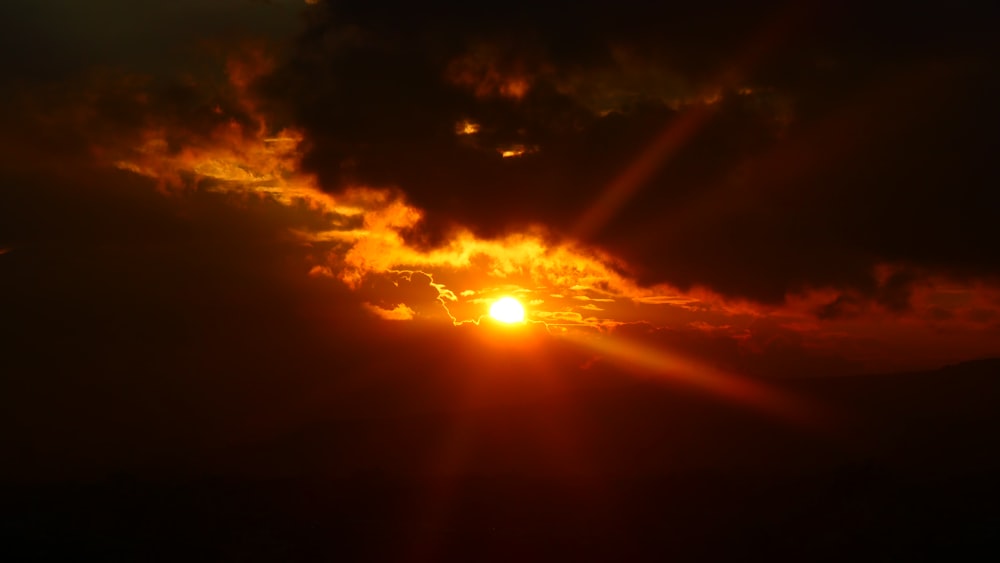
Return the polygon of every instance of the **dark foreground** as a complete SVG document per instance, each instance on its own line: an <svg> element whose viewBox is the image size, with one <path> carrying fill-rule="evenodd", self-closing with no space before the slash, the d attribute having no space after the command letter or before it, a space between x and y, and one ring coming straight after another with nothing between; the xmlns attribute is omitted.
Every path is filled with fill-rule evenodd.
<svg viewBox="0 0 1000 563"><path fill-rule="evenodd" d="M422 522L417 518L425 491L371 475L331 482L312 479L252 482L220 478L186 482L139 482L124 478L97 483L55 486L20 490L9 505L6 550L17 549L10 561L401 561L434 560L457 561L799 560L816 561L867 560L989 560L998 553L997 487L994 475L913 479L869 466L855 466L827 475L769 476L697 474L620 481L611 484L615 511L574 498L557 483L506 477L471 479L451 483L456 496L439 522Z"/></svg>
<svg viewBox="0 0 1000 563"><path fill-rule="evenodd" d="M986 362L924 374L802 381L789 386L851 415L832 432L807 431L723 405L641 383L605 385L598 382L578 395L581 443L558 453L531 450L554 406L540 402L481 411L453 455L420 437L440 435L445 424L432 414L354 423L348 440L341 422L329 421L225 452L215 459L171 469L151 468L89 478L17 478L4 487L3 561L693 561L994 560L1000 552L1000 461L995 434L1000 427L998 364ZM433 449L436 466L419 455Z"/></svg>

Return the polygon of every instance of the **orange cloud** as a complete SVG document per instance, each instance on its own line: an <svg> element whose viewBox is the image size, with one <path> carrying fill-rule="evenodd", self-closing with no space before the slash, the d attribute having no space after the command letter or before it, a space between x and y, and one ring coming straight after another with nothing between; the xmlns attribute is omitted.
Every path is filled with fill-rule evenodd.
<svg viewBox="0 0 1000 563"><path fill-rule="evenodd" d="M517 295L528 307L527 320L548 327L551 334L577 331L608 333L636 323L674 327L731 339L749 354L768 347L761 320L795 337L796 344L815 351L846 353L873 367L880 365L878 346L889 342L898 349L913 345L926 352L920 356L937 361L955 356L999 353L1000 291L995 285L962 283L924 276L911 290L912 309L903 314L885 309L877 300L861 296L849 303L853 315L823 319L816 310L843 296L833 288L814 288L789 296L784 305L767 307L748 301L733 301L697 287L682 291L665 285L642 286L629 275L627 265L601 250L555 236L542 226L487 239L457 227L446 240L430 248L411 242L425 215L398 190L359 185L334 194L322 190L313 176L302 173L300 163L304 134L292 127L273 128L253 98L251 84L269 68L266 58L251 54L227 65L233 100L218 112L214 126L196 132L151 113L132 145L116 145L107 141L94 152L113 166L156 179L165 191L210 190L246 197L268 198L289 208L303 209L311 219L288 230L312 249L312 264L303 265L304 272L338 280L359 293L359 302L372 313L386 320L440 319L458 325L481 322L492 300L502 295ZM476 75L481 93L505 95L504 82L485 62L478 66L456 62L454 79ZM596 206L581 222L599 224L608 206ZM456 134L475 134L475 124L463 121ZM400 291L401 284L420 286L421 291ZM892 277L888 269L873 276Z"/></svg>
<svg viewBox="0 0 1000 563"><path fill-rule="evenodd" d="M524 62L511 57L504 57L497 46L481 45L451 62L446 71L447 79L453 84L469 89L478 97L501 97L520 100L528 93L532 86L533 79Z"/></svg>
<svg viewBox="0 0 1000 563"><path fill-rule="evenodd" d="M415 311L404 304L401 304L390 310L366 303L365 307L379 317L386 320L412 320L415 315Z"/></svg>

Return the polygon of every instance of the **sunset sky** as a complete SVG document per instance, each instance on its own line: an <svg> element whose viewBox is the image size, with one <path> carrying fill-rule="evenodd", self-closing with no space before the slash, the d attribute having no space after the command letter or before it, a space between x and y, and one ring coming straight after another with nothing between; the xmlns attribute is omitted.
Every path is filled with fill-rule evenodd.
<svg viewBox="0 0 1000 563"><path fill-rule="evenodd" d="M994 20L953 3L936 10L917 2L902 11L856 2L442 2L242 0L139 2L120 0L7 0L0 9L0 116L0 307L4 321L4 416L20 430L12 443L26 470L115 467L210 455L220 441L251 441L334 413L360 417L548 397L575 374L663 379L808 425L809 409L772 390L768 381L930 369L1000 355L1000 258L995 140L1000 90ZM490 307L503 296L519 300L525 319L506 324L490 316ZM484 397L468 390L470 377L491 389Z"/></svg>
<svg viewBox="0 0 1000 563"><path fill-rule="evenodd" d="M950 547L996 537L1000 430L1000 206L996 132L1000 123L1000 33L981 2L887 4L849 0L673 2L416 2L361 0L4 0L0 5L0 509L0 561L611 561L856 560L859 552L891 560L958 560ZM6 555L19 540L36 558Z"/></svg>

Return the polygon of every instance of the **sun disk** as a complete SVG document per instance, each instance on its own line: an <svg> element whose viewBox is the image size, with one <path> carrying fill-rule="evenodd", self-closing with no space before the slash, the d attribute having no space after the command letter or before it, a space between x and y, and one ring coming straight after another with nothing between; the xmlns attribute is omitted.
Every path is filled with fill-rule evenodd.
<svg viewBox="0 0 1000 563"><path fill-rule="evenodd" d="M500 322L507 323L519 323L524 321L525 312L523 307L519 301L512 297L503 297L492 304L489 313L492 318Z"/></svg>

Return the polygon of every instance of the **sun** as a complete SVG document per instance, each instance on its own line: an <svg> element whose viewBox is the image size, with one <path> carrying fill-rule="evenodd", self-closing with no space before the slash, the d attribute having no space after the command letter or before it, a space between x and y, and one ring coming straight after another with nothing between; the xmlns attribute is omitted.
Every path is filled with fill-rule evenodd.
<svg viewBox="0 0 1000 563"><path fill-rule="evenodd" d="M490 309L489 313L492 318L503 323L519 323L524 321L525 313L524 308L518 300L512 297L502 297L493 303Z"/></svg>

